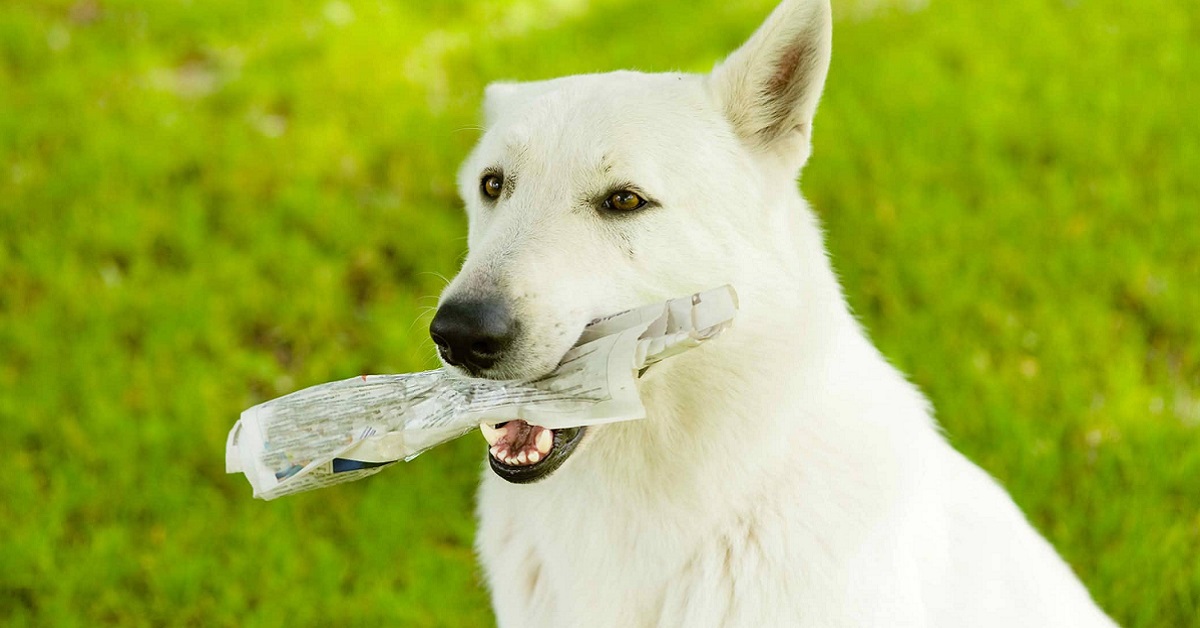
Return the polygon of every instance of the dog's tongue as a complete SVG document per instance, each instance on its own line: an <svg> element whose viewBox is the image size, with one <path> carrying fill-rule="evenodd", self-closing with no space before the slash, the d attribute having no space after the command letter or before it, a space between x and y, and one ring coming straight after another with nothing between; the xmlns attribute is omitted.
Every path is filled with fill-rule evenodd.
<svg viewBox="0 0 1200 628"><path fill-rule="evenodd" d="M480 428L490 447L489 453L499 461L512 466L532 465L538 462L548 454L553 446L553 430L530 424L522 420L513 420L494 426L484 423Z"/></svg>

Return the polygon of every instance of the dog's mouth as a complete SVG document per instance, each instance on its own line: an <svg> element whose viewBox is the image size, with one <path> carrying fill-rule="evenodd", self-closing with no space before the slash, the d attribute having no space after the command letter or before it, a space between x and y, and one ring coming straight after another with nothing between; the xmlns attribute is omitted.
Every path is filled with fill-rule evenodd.
<svg viewBox="0 0 1200 628"><path fill-rule="evenodd" d="M555 471L570 457L581 441L586 428L582 427L557 429L553 430L528 423L522 420L513 420L493 425L484 424L479 427L489 445L489 461L491 469L501 478L512 483L522 484L535 482L545 478Z"/></svg>

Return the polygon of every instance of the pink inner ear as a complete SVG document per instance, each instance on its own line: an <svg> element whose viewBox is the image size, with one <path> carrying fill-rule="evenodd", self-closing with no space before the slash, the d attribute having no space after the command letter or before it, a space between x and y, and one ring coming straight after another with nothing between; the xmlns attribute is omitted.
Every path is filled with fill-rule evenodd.
<svg viewBox="0 0 1200 628"><path fill-rule="evenodd" d="M761 91L762 103L766 113L766 125L759 132L764 139L772 140L805 122L797 116L797 109L803 106L805 91L814 79L813 73L817 68L818 49L811 38L803 38L794 44L787 46L777 58L774 64L774 70L764 83Z"/></svg>
<svg viewBox="0 0 1200 628"><path fill-rule="evenodd" d="M818 86L813 85L818 77L814 75L819 73L818 61L820 54L815 38L805 37L786 47L776 60L775 69L765 86L770 96L787 100L791 106L800 106L799 100L803 98L805 90Z"/></svg>
<svg viewBox="0 0 1200 628"><path fill-rule="evenodd" d="M785 49L775 63L775 70L766 84L766 92L773 97L784 96L790 85L805 55L807 47L802 42Z"/></svg>

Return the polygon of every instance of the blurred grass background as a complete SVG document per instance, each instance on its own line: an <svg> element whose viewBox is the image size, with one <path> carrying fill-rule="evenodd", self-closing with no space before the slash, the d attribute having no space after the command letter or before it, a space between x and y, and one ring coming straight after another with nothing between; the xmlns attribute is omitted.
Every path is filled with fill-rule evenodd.
<svg viewBox="0 0 1200 628"><path fill-rule="evenodd" d="M243 478L223 474L223 437L242 408L310 384L371 372L402 372L434 365L426 333L428 309L466 247L452 173L475 139L479 96L486 82L623 68L704 71L748 36L775 1L522 0L517 2L362 0L157 1L109 0L8 0L0 4L0 453L0 623L13 626L320 625L486 626L492 622L472 552L472 497L484 447L469 437L364 482L267 503L252 500ZM1200 626L1200 134L1200 10L1194 0L1015 0L1004 2L836 2L835 55L803 189L822 216L850 301L887 355L930 394L952 441L1002 481L1114 617L1126 626Z"/></svg>

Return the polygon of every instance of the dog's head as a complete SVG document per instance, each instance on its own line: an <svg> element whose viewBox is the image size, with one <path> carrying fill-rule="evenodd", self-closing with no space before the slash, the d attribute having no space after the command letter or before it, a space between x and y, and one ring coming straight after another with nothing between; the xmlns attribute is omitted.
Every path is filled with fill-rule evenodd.
<svg viewBox="0 0 1200 628"><path fill-rule="evenodd" d="M444 292L430 332L446 365L472 375L500 379L529 379L552 371L589 321L598 316L695 291L763 275L787 244L780 236L786 222L770 213L770 198L787 190L794 195L796 174L809 155L812 121L828 67L831 35L829 0L795 0L782 3L748 42L708 75L616 73L576 76L531 83L491 84L485 94L486 132L459 172L459 188L469 216L469 253L461 270ZM535 427L513 423L503 436L530 455L518 460L516 448L491 463L501 475L519 481L542 477L566 459L563 451L533 456L539 443L561 451L559 434L550 442ZM501 471L528 468L514 477Z"/></svg>

